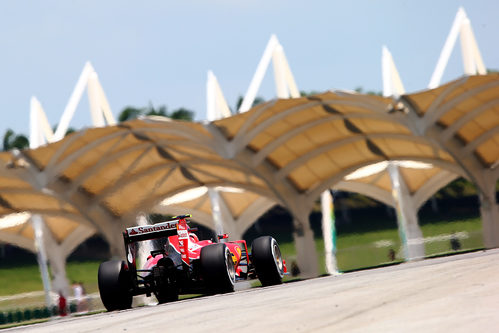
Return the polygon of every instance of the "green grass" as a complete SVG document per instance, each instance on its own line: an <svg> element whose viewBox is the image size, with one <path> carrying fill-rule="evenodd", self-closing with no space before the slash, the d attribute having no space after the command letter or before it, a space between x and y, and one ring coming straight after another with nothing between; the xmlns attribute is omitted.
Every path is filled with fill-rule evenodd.
<svg viewBox="0 0 499 333"><path fill-rule="evenodd" d="M341 271L348 271L366 267L376 266L389 262L388 251L390 248L397 249L401 246L397 229L387 230L377 231L361 234L338 235L337 240L337 253L336 253L338 269ZM377 245L377 241L393 245L383 246Z"/></svg>
<svg viewBox="0 0 499 333"><path fill-rule="evenodd" d="M43 285L41 279L39 269L36 262L30 265L7 267L0 268L0 295L10 295L20 293L43 290Z"/></svg>
<svg viewBox="0 0 499 333"><path fill-rule="evenodd" d="M349 271L382 265L390 263L388 256L388 249L393 248L397 253L397 261L401 261L400 241L397 229L374 231L359 234L338 234L337 239L337 259L339 271ZM5 265L0 267L0 295L10 295L27 292L43 290L38 266L35 262L22 265ZM461 240L462 250L470 250L483 248L480 218L469 218L460 220L435 223L427 223L422 225L422 231L425 238L464 232L468 237ZM97 272L100 261L71 261L66 265L68 281L81 281L88 293L98 292L97 279ZM428 242L425 245L426 256L431 256L451 252L448 238L444 240ZM278 239L283 256L289 268L292 262L296 260L296 253L293 242L285 237ZM320 273L325 274L324 255L324 244L322 238L316 238L316 245ZM18 300L16 304L21 304Z"/></svg>
<svg viewBox="0 0 499 333"><path fill-rule="evenodd" d="M482 248L484 247L482 236L481 222L480 218L470 218L466 219L458 220L447 223L436 223L423 225L422 229L424 237L428 237L442 235L446 235L454 233L465 232L467 233L466 238L460 240L461 245L463 250L470 250ZM451 251L450 246L450 242L447 240L444 240L427 243L425 248L427 256L435 255L445 253Z"/></svg>
<svg viewBox="0 0 499 333"><path fill-rule="evenodd" d="M30 325L35 324L46 322L50 320L51 319L45 318L43 319L38 319L20 322L11 323L7 324L0 325L0 329L6 329L15 327L26 326Z"/></svg>
<svg viewBox="0 0 499 333"><path fill-rule="evenodd" d="M337 251L336 256L338 269L343 272L401 262L403 258L398 230L393 228L388 230L371 231L357 234L351 233L337 235ZM443 221L436 223L426 223L421 226L423 236L428 240L425 244L425 252L426 256L440 255L453 252L450 246L449 235L456 233L466 236L464 239L460 239L462 251L474 250L483 248L482 231L480 217L449 221ZM285 242L279 241L281 251L289 268L292 261L296 260L296 252L292 241ZM322 238L316 238L316 249L318 254L319 274L326 274L324 259L324 242ZM390 248L396 251L395 261L391 261L388 254Z"/></svg>
<svg viewBox="0 0 499 333"><path fill-rule="evenodd" d="M0 295L11 295L21 293L43 290L43 286L38 265L36 262L19 266L5 267L0 268ZM67 276L69 281L82 281L88 294L98 290L97 283L97 273L100 262L96 261L91 261L77 262L73 261L67 263L66 269Z"/></svg>
<svg viewBox="0 0 499 333"><path fill-rule="evenodd" d="M362 234L356 234L338 235L337 240L337 256L338 267L340 271L347 271L388 264L390 261L388 254L390 248L396 251L396 261L401 261L403 257L399 235L397 229L391 229L387 230L375 231ZM427 241L425 243L425 255L428 256L440 255L453 252L450 246L449 234L457 233L465 238L460 239L461 245L461 250L474 250L483 248L482 231L480 217L466 219L423 224L421 228L424 237ZM317 244L320 245L323 241L318 239ZM317 250L323 252L323 246ZM323 257L320 267L323 267Z"/></svg>
<svg viewBox="0 0 499 333"><path fill-rule="evenodd" d="M67 277L71 284L72 281L82 282L83 285L87 293L92 293L98 291L98 285L97 280L98 268L101 262L101 261L73 261L68 263L66 267L66 271Z"/></svg>

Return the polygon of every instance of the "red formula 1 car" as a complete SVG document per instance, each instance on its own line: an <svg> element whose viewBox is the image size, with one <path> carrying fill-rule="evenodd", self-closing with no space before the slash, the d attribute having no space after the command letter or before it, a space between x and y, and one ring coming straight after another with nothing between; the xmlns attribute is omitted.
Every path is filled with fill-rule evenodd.
<svg viewBox="0 0 499 333"><path fill-rule="evenodd" d="M152 225L127 228L123 234L126 253L126 261L114 260L104 262L100 265L98 273L98 283L101 300L108 311L131 308L133 296L143 294L148 296L155 295L159 303L164 303L177 300L179 294L191 294L198 293L207 294L233 292L236 281L254 278L258 278L264 286L281 284L286 267L276 240L269 236L263 236L254 240L251 247L252 253L248 252L246 241L242 240L215 243L210 240L199 240L189 227L186 220L190 215L176 216L173 220ZM164 240L165 244L162 250L152 250L141 270L136 267L137 246L139 242L154 239ZM219 235L219 240L226 239L227 235Z"/></svg>

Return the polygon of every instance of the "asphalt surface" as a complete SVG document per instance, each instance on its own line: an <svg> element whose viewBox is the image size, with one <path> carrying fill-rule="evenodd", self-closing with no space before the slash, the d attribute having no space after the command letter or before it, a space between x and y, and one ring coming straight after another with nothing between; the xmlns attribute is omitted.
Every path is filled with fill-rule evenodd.
<svg viewBox="0 0 499 333"><path fill-rule="evenodd" d="M242 332L490 332L499 332L499 250L490 250L416 262L290 283L272 287L247 289L230 294L191 299L163 305L142 307L124 311L54 320L46 323L10 329L4 331L48 333L65 332L219 332L227 331Z"/></svg>

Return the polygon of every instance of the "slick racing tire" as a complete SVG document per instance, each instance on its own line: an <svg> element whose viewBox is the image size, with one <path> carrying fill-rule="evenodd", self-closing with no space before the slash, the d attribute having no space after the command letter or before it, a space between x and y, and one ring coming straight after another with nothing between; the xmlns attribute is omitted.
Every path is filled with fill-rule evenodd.
<svg viewBox="0 0 499 333"><path fill-rule="evenodd" d="M177 301L179 294L175 276L175 269L173 261L169 258L162 258L156 267L154 267L152 273L154 277L157 290L154 293L157 299L159 304Z"/></svg>
<svg viewBox="0 0 499 333"><path fill-rule="evenodd" d="M223 242L202 247L200 255L200 260L203 278L205 281L208 293L225 293L234 291L235 277L235 268L231 253L228 247Z"/></svg>
<svg viewBox="0 0 499 333"><path fill-rule="evenodd" d="M98 272L98 283L101 300L108 311L127 309L131 307L132 302L131 283L131 279L129 271L125 269L125 262L118 260L110 260L112 261L107 261L100 264Z"/></svg>
<svg viewBox="0 0 499 333"><path fill-rule="evenodd" d="M267 286L281 284L284 273L284 265L280 249L276 240L269 236L261 236L253 241L251 248L252 248L252 261L258 278L263 286Z"/></svg>

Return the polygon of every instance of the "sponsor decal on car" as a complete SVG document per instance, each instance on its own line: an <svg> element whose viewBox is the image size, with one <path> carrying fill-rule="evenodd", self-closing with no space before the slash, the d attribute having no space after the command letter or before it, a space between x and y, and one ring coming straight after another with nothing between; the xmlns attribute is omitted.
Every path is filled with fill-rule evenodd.
<svg viewBox="0 0 499 333"><path fill-rule="evenodd" d="M195 251L201 248L201 246L193 242L191 242L189 241L188 245L189 251Z"/></svg>
<svg viewBox="0 0 499 333"><path fill-rule="evenodd" d="M139 226L137 227L127 228L127 232L129 236L132 236L142 234L152 233L167 230L171 230L176 228L177 223L176 221L174 222L170 222L160 223L153 225Z"/></svg>

